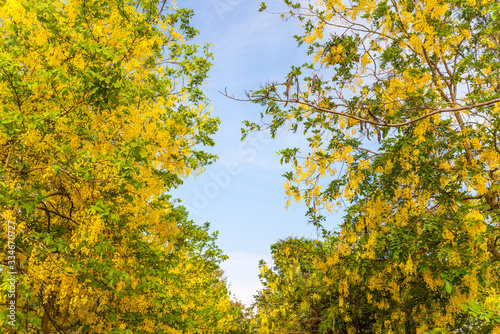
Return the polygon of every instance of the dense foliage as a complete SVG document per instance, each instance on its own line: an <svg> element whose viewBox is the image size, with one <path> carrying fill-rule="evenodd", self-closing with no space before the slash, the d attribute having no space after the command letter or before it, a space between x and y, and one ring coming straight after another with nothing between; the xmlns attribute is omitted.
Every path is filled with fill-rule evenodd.
<svg viewBox="0 0 500 334"><path fill-rule="evenodd" d="M272 245L273 265L261 264L262 289L257 296L253 315L231 300L219 264L225 259L207 225L196 225L168 194L188 176L200 172L216 158L199 147L211 144L219 121L206 112L207 100L200 88L211 65L211 53L190 43L197 32L190 24L191 10L176 7L174 2L151 0L2 0L0 4L0 218L7 234L0 239L2 254L2 305L16 304L15 322L9 309L1 309L0 330L13 333L345 333L500 333L500 180L500 152L498 141L500 112L500 4L489 0L378 0L285 2L289 9L282 18L299 20L305 32L296 41L307 48L312 62L293 68L282 83L270 83L248 98L266 108L259 123L246 122L246 131L267 130L275 137L281 128L305 135L309 147L282 149L280 160L293 166L286 175L285 190L290 199L307 204L309 220L323 232L322 240L288 238ZM340 209L346 214L337 232L333 230L328 215Z"/></svg>
<svg viewBox="0 0 500 334"><path fill-rule="evenodd" d="M349 2L322 0L303 4L285 1L290 10L281 15L286 19L299 19L305 34L295 37L300 45L306 45L313 61L293 69L282 83L272 83L249 95L249 99L264 106L263 123L247 123L247 131L268 129L274 137L280 128L303 133L309 144L307 150L291 147L281 151L282 161L293 165L293 170L286 174L286 192L292 200L305 202L311 222L324 230L325 242L320 248L304 241L296 241L304 254L285 265L287 253L274 254L277 269L263 272L267 288L258 298L260 332L285 333L315 331L323 332L378 333L468 332L481 333L500 333L500 228L499 224L500 154L498 139L500 120L500 51L498 2L485 0L420 0L358 0ZM339 232L329 232L327 213L344 209L345 219ZM293 264L308 256L315 266ZM278 300L283 300L284 309L277 308Z"/></svg>
<svg viewBox="0 0 500 334"><path fill-rule="evenodd" d="M5 0L0 2L0 211L5 230L15 225L15 245L2 236L2 280L4 293L9 289L8 272L16 272L15 297L2 293L3 305L17 304L15 326L8 324L7 311L3 307L0 322L1 332L25 333L227 333L238 328L235 320L242 313L230 300L218 265L224 258L207 229L188 221L186 212L171 200L166 192L182 183L181 179L201 169L213 160L213 156L197 149L201 145L214 145L210 137L217 128L218 121L205 112L206 99L200 88L210 66L211 53L188 42L197 32L189 24L192 12L169 3L145 0L81 0L41 1Z"/></svg>

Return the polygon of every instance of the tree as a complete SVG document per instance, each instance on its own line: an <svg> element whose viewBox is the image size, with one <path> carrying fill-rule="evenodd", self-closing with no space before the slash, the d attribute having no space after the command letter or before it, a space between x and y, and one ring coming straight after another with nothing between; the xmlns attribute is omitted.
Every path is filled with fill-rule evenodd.
<svg viewBox="0 0 500 334"><path fill-rule="evenodd" d="M14 235L2 239L2 304L16 304L15 323L9 325L6 310L2 310L0 326L4 332L22 333L223 333L234 328L238 310L231 305L218 263L224 259L205 227L199 227L188 221L184 210L176 205L166 192L182 183L182 178L201 170L215 157L198 149L199 145L214 145L210 137L217 129L218 119L212 118L205 110L207 101L200 88L210 66L211 53L188 42L198 32L190 26L191 11L154 0L90 0L32 1L1 1L0 20L1 33L0 42L0 158L1 162L0 213L6 230L15 229ZM12 295L6 292L11 288L6 282L16 272Z"/></svg>
<svg viewBox="0 0 500 334"><path fill-rule="evenodd" d="M264 106L263 123L247 122L246 131L269 130L274 137L280 127L296 132L302 131L309 141L309 150L300 155L299 148L288 148L280 152L282 161L293 165L293 171L286 173L286 193L293 199L307 203L310 220L324 231L326 237L339 238L336 248L318 268L322 268L330 289L346 297L361 283L368 300L376 307L371 332L391 333L457 330L483 332L500 331L500 289L499 283L500 237L498 194L500 152L497 142L500 106L500 43L498 31L498 3L490 1L456 1L358 0L353 2L321 1L307 6L285 0L290 10L281 14L285 19L298 18L304 29L304 34L296 37L299 45L307 44L312 63L293 68L283 82L267 84L247 98ZM324 228L325 214L343 206L346 213L340 232L331 234ZM344 299L340 297L335 310L352 318L353 314Z"/></svg>
<svg viewBox="0 0 500 334"><path fill-rule="evenodd" d="M341 297L338 292L329 290L328 279L323 268L318 268L318 264L324 262L333 247L333 239L323 242L315 240L289 238L280 241L271 247L273 255L274 266L270 269L265 263L261 263L261 279L264 287L256 297L255 305L257 312L255 318L257 333L346 333L354 329L356 333L370 333L370 325L373 321L370 311L373 307L367 301L364 295L351 291L352 295L349 299L350 305L350 314L355 316L349 319L336 308Z"/></svg>
<svg viewBox="0 0 500 334"><path fill-rule="evenodd" d="M286 333L292 331L296 333L320 333L320 326L324 304L322 300L322 285L321 278L317 277L318 272L314 269L314 264L320 254L321 243L309 240L288 238L289 239L279 241L271 246L274 265L271 269L264 261L260 265L261 272L260 277L264 287L256 297L255 306L257 313L254 320L259 333Z"/></svg>

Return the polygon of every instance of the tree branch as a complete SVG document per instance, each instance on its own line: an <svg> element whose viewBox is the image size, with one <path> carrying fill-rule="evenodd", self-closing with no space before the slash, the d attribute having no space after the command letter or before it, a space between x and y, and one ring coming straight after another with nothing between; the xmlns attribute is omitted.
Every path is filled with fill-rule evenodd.
<svg viewBox="0 0 500 334"><path fill-rule="evenodd" d="M265 95L260 95L250 96L246 99L239 99L229 95L227 92L218 92L229 98L236 101L248 101L252 102L259 101L263 101L267 100L284 103L291 103L306 106L316 110L326 112L332 114L337 115L378 126L393 127L399 127L408 125L429 117L441 113L454 113L458 111L471 109L494 104L500 102L500 98L493 99L488 101L460 107L439 109L437 108L421 108L434 111L405 122L399 123L389 123L378 121L368 119L338 111L321 107L317 105L304 101L288 99L280 99Z"/></svg>

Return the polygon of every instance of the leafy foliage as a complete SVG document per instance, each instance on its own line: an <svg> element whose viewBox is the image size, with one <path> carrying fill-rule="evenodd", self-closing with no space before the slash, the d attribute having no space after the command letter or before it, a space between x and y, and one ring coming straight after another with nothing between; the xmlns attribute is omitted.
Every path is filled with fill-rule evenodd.
<svg viewBox="0 0 500 334"><path fill-rule="evenodd" d="M500 42L498 32L498 4L488 1L405 1L359 0L352 2L325 0L308 4L285 1L290 10L282 14L283 19L297 18L304 28L304 34L296 37L300 45L306 45L313 61L300 67L294 67L283 83L270 84L248 96L251 100L267 107L261 118L267 126L247 122L247 130L268 129L274 137L280 128L303 132L310 144L306 153L292 147L281 151L282 162L293 162L292 171L286 173L285 190L290 200L305 201L311 221L323 230L326 243L332 247L320 256L302 246L317 261L313 271L317 278L312 284L336 297L326 302L330 312L322 312L320 332L435 333L447 331L485 333L500 332L500 246L499 206L498 201L500 152L497 141L500 110ZM328 232L325 212L335 212L339 207L345 210L345 219L338 232ZM282 332L292 332L281 318L274 317L275 323L261 321L263 332L279 327ZM266 276L267 281L295 285L302 279L290 272L286 277ZM267 304L284 295L284 288L276 290L269 287L261 297ZM367 308L366 314L357 313L360 299ZM303 314L291 305L286 311L296 315ZM302 292L294 296L301 300L306 297ZM355 319L363 319L363 326L358 326ZM297 328L307 331L299 320ZM292 292L285 299L294 299Z"/></svg>
<svg viewBox="0 0 500 334"><path fill-rule="evenodd" d="M344 276L336 277L336 281L332 280L333 269L331 260L327 266L322 267L328 257L336 253L335 239L331 238L327 241L288 238L280 241L272 246L274 266L271 270L265 263L261 263L261 278L265 287L256 298L256 307L258 311L255 320L258 333L347 333L352 330L356 333L371 333L371 326L374 322L375 308L364 292L363 282L352 288L345 295L336 290L344 285ZM339 302L345 305L346 309L337 308ZM332 290L330 284L338 284L337 289Z"/></svg>
<svg viewBox="0 0 500 334"><path fill-rule="evenodd" d="M187 42L198 33L188 24L193 12L162 2L145 0L33 1L0 1L0 154L1 166L0 209L4 223L13 222L17 225L16 249L17 293L16 333L226 333L238 327L235 320L240 311L230 301L218 264L225 258L214 244L214 237L207 233L208 226L200 227L187 220L187 213L175 204L166 193L181 184L183 178L194 172L199 172L215 157L196 148L201 145L214 145L210 137L217 129L218 120L204 112L207 102L200 87L210 66L211 53ZM7 332L7 317L2 309L0 327ZM6 251L7 241L1 238L0 245ZM3 266L1 274L6 277L7 271ZM4 264L8 253L2 253Z"/></svg>

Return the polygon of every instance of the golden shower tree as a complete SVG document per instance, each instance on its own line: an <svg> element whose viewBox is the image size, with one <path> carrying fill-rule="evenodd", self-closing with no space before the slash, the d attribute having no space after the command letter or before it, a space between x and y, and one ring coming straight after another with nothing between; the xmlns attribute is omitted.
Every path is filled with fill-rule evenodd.
<svg viewBox="0 0 500 334"><path fill-rule="evenodd" d="M269 84L248 96L249 100L262 104L266 109L261 123L247 122L247 131L268 129L275 136L279 128L304 133L310 145L306 151L291 147L281 151L282 161L293 164L293 170L286 174L285 189L291 201L305 201L311 221L325 230L326 243L321 256L314 255L316 263L314 271L320 296L325 296L328 307L322 314L321 329L337 332L415 333L457 331L481 333L500 332L500 228L499 224L500 154L498 139L500 123L500 36L499 4L495 1L483 0L364 0L346 1L322 0L314 3L285 1L289 8L281 17L298 19L305 32L296 39L307 47L312 63L294 68L283 81ZM344 209L345 217L339 232L327 234L326 213ZM276 292L270 287L295 279L293 269L286 281L264 267L263 276L268 280L269 296ZM278 310L260 307L261 333L268 332L271 316L279 320ZM361 327L355 310L366 309Z"/></svg>
<svg viewBox="0 0 500 334"><path fill-rule="evenodd" d="M3 305L15 304L15 321L8 317L4 307L0 321L1 332L24 333L209 333L229 332L233 328L237 310L231 305L218 263L225 258L213 243L215 237L207 234L207 227L199 227L188 221L182 208L176 207L166 192L182 183L182 179L211 162L214 157L198 149L199 145L214 145L209 136L215 132L218 122L205 111L207 101L200 88L210 66L211 53L188 42L197 32L189 23L192 11L175 7L175 2L148 0L84 0L38 1L8 0L0 2L0 158L1 162L0 213L5 233L0 242L2 250ZM8 272L15 272L14 294L6 280L13 275ZM14 235L7 235L7 230L16 230Z"/></svg>

